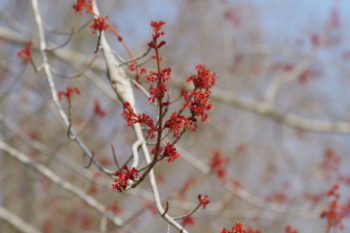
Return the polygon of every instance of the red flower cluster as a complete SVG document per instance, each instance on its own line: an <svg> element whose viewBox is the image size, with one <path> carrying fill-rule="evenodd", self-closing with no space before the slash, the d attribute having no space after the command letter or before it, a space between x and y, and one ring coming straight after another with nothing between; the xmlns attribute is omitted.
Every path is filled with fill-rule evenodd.
<svg viewBox="0 0 350 233"><path fill-rule="evenodd" d="M106 31L108 29L109 25L106 20L108 19L108 16L104 18L100 16L93 18L93 22L90 26L91 29L93 29L93 33L96 33L96 31L103 32L101 31Z"/></svg>
<svg viewBox="0 0 350 233"><path fill-rule="evenodd" d="M326 218L327 220L327 226L328 228L337 227L340 229L344 228L343 222L342 224L344 218L350 215L350 203L344 204L340 204L339 201L340 197L339 190L339 186L340 185L336 184L327 192L327 196L332 197L334 200L330 202L327 209L321 212L320 217L322 218Z"/></svg>
<svg viewBox="0 0 350 233"><path fill-rule="evenodd" d="M213 156L210 165L211 170L217 174L217 175L220 179L224 179L225 178L227 173L226 168L228 161L229 161L228 158L224 158L221 154L221 152L216 150L216 151L213 152Z"/></svg>
<svg viewBox="0 0 350 233"><path fill-rule="evenodd" d="M170 162L172 162L179 158L180 156L177 152L175 147L174 146L174 145L168 142L167 142L165 147L164 150L163 157L167 157L167 161Z"/></svg>
<svg viewBox="0 0 350 233"><path fill-rule="evenodd" d="M192 121L186 117L178 113L173 113L167 121L166 120L165 127L168 128L172 131L173 131L173 136L176 137L180 137L183 132L188 129L189 130L195 131L197 129L197 125Z"/></svg>
<svg viewBox="0 0 350 233"><path fill-rule="evenodd" d="M160 83L155 86L153 85L149 88L149 92L151 96L150 98L149 96L149 100L153 103L158 99L162 99L165 95L168 90L167 86L163 83ZM163 105L164 105L164 103L160 103Z"/></svg>
<svg viewBox="0 0 350 233"><path fill-rule="evenodd" d="M209 98L211 93L211 89L216 81L216 74L211 72L207 69L205 65L196 65L197 74L189 77L186 82L193 82L195 89L191 92L183 91L183 95L185 100L184 107L189 108L193 118L200 117L202 122L207 121L208 117L207 113L212 107L212 105Z"/></svg>
<svg viewBox="0 0 350 233"><path fill-rule="evenodd" d="M153 28L153 32L152 36L153 40L152 41L148 43L148 46L155 49L158 49L167 43L164 40L158 43L157 40L159 37L165 35L164 31L162 31L162 26L166 24L164 21L151 21L151 27Z"/></svg>
<svg viewBox="0 0 350 233"><path fill-rule="evenodd" d="M130 170L127 165L123 165L123 170L115 172L115 176L116 176L119 178L115 178L114 181L116 183L112 184L112 188L115 190L117 190L120 192L124 191L127 188L128 184L128 180L136 181L135 180L138 175L139 177L138 171L135 167Z"/></svg>
<svg viewBox="0 0 350 233"><path fill-rule="evenodd" d="M33 45L31 41L27 41L26 43L26 47L22 50L18 52L17 51L17 56L26 64L30 63L32 62L32 58L31 47Z"/></svg>
<svg viewBox="0 0 350 233"><path fill-rule="evenodd" d="M216 75L215 73L211 73L210 70L207 69L205 65L198 65L196 66L197 74L195 75L193 75L188 78L187 77L187 82L188 82L192 81L195 87L201 90L203 89L204 90L208 91L215 85L216 81Z"/></svg>
<svg viewBox="0 0 350 233"><path fill-rule="evenodd" d="M84 9L88 12L91 12L92 10L92 0L78 0L75 2L77 3L73 5L73 9L77 12L82 14Z"/></svg>
<svg viewBox="0 0 350 233"><path fill-rule="evenodd" d="M225 229L225 228L221 230L221 233L248 233L248 230L247 232L245 228L244 230L243 224L239 223L236 223L235 226L233 226L231 230L229 230Z"/></svg>
<svg viewBox="0 0 350 233"><path fill-rule="evenodd" d="M210 202L210 200L209 200L207 195L203 195L199 194L198 197L198 199L201 204L203 209L206 209L207 206Z"/></svg>
<svg viewBox="0 0 350 233"><path fill-rule="evenodd" d="M63 97L66 97L69 101L71 98L72 94L75 94L80 95L80 92L78 88L74 87L75 88L67 87L65 93L64 91L60 91L58 92L58 96L59 100L62 100Z"/></svg>
<svg viewBox="0 0 350 233"><path fill-rule="evenodd" d="M162 99L165 95L168 90L167 86L164 83L168 81L170 79L171 73L171 69L170 67L166 67L159 72L151 71L149 71L149 73L146 77L147 80L151 82L151 86L150 86L149 90L151 97L148 99L153 103L158 99Z"/></svg>
<svg viewBox="0 0 350 233"><path fill-rule="evenodd" d="M154 123L152 119L149 115L143 113L141 114L136 114L134 111L134 110L129 102L126 102L122 105L124 106L124 110L122 114L122 115L126 121L128 126L132 126L136 123L139 123L144 126L148 126L149 127L147 131L147 133L151 135L151 138L154 138L155 135L154 134L157 130Z"/></svg>
<svg viewBox="0 0 350 233"><path fill-rule="evenodd" d="M96 115L97 116L103 118L106 116L107 112L102 109L99 101L97 100L95 100L94 105L94 112Z"/></svg>

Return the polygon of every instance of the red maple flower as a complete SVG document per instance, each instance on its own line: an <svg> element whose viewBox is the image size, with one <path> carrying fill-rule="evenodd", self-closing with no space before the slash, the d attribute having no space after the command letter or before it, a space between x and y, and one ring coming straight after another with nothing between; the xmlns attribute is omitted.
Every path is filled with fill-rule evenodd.
<svg viewBox="0 0 350 233"><path fill-rule="evenodd" d="M73 9L77 12L82 14L84 9L87 11L85 12L91 12L92 10L92 0L78 0L75 2L77 3L73 5Z"/></svg>
<svg viewBox="0 0 350 233"><path fill-rule="evenodd" d="M31 63L32 61L32 57L31 46L33 45L31 41L27 41L26 43L26 47L22 50L18 52L17 51L17 56L26 64Z"/></svg>
<svg viewBox="0 0 350 233"><path fill-rule="evenodd" d="M243 224L239 223L236 223L235 226L233 226L231 230L229 230L225 229L225 228L221 230L221 233L249 233L245 228L244 230Z"/></svg>
<svg viewBox="0 0 350 233"><path fill-rule="evenodd" d="M167 157L167 161L170 162L174 161L180 157L180 156L177 152L175 147L174 146L174 145L168 142L167 142L165 147L164 150L163 157Z"/></svg>
<svg viewBox="0 0 350 233"><path fill-rule="evenodd" d="M136 168L132 168L131 171L127 165L123 165L123 170L117 171L115 172L115 176L118 176L114 180L115 183L112 184L112 188L115 190L117 190L120 192L125 191L128 185L128 181L130 180L135 181L138 175L139 177L138 171Z"/></svg>
<svg viewBox="0 0 350 233"><path fill-rule="evenodd" d="M177 113L173 113L167 121L166 120L165 127L168 128L173 131L173 136L175 137L179 137L186 129L191 130L193 131L197 129L197 125L186 117L182 115Z"/></svg>
<svg viewBox="0 0 350 233"><path fill-rule="evenodd" d="M193 91L187 99L185 97L185 102L184 107L188 107L190 110L193 117L200 117L202 122L206 122L208 118L208 113L207 113L212 107L212 105L209 98L210 92L208 91L203 92L197 91Z"/></svg>
<svg viewBox="0 0 350 233"><path fill-rule="evenodd" d="M97 31L101 32L107 30L109 26L109 25L106 20L108 19L108 16L104 18L100 16L93 18L93 22L90 26L91 29L93 29L93 33L97 33L95 32Z"/></svg>
<svg viewBox="0 0 350 233"><path fill-rule="evenodd" d="M288 199L288 198L284 193L278 192L274 193L273 193L266 198L267 201L270 202L283 203L289 200Z"/></svg>
<svg viewBox="0 0 350 233"><path fill-rule="evenodd" d="M123 104L124 110L122 114L122 115L126 121L128 126L132 126L137 122L138 118L137 114L134 111L134 110L129 102L126 102Z"/></svg>
<svg viewBox="0 0 350 233"><path fill-rule="evenodd" d="M96 115L97 116L103 118L106 116L107 112L102 109L99 101L97 100L95 100L94 105L94 112Z"/></svg>
<svg viewBox="0 0 350 233"><path fill-rule="evenodd" d="M129 127L134 125L135 123L139 123L144 126L148 126L148 128L146 132L150 135L151 135L151 138L154 138L155 135L154 134L157 130L153 120L149 115L143 113L141 114L136 114L134 111L134 110L129 102L126 102L122 105L124 106L124 110L122 114L122 115L126 121Z"/></svg>
<svg viewBox="0 0 350 233"><path fill-rule="evenodd" d="M197 119L197 117L200 117L202 122L207 121L208 117L208 112L212 107L212 105L209 98L211 94L211 89L216 82L215 73L210 72L205 65L196 65L197 74L189 77L187 81L193 83L195 87L193 91L189 92L184 90L182 92L183 97L185 101L183 107L189 109L192 115L191 119Z"/></svg>
<svg viewBox="0 0 350 233"><path fill-rule="evenodd" d="M298 231L294 229L289 225L288 224L285 228L285 233L300 233Z"/></svg>
<svg viewBox="0 0 350 233"><path fill-rule="evenodd" d="M195 88L208 90L214 86L216 82L216 74L209 71L211 70L207 69L205 65L198 65L196 66L197 74L195 75L193 75L186 79L188 80L185 81L189 82L192 81L195 87Z"/></svg>
<svg viewBox="0 0 350 233"><path fill-rule="evenodd" d="M194 219L192 217L188 216L184 218L183 219L183 224L184 226L189 225L194 225L195 223Z"/></svg>
<svg viewBox="0 0 350 233"><path fill-rule="evenodd" d="M151 22L150 24L153 29L154 32L160 32L162 28L162 26L166 24L165 22L160 20L161 21L151 21Z"/></svg>
<svg viewBox="0 0 350 233"><path fill-rule="evenodd" d="M152 41L148 43L148 46L155 49L159 49L161 47L167 43L164 41L160 41L158 44L157 40L159 37L165 35L164 31L162 31L162 26L166 24L164 21L151 21L151 26L153 30L153 32L152 36L153 40Z"/></svg>
<svg viewBox="0 0 350 233"><path fill-rule="evenodd" d="M158 99L162 99L165 95L168 90L168 87L161 82L162 83L158 83L157 86L150 85L152 86L149 88L149 92L151 96L150 98L149 96L149 100L153 103Z"/></svg>
<svg viewBox="0 0 350 233"><path fill-rule="evenodd" d="M80 90L78 88L74 87L75 88L67 87L65 93L64 91L60 91L58 92L58 96L59 100L62 100L63 97L65 97L69 100L70 100L72 95L75 94L80 95Z"/></svg>
<svg viewBox="0 0 350 233"><path fill-rule="evenodd" d="M350 215L350 202L349 202L345 204L340 204L339 201L340 197L339 190L339 186L340 185L336 184L327 192L327 196L328 196L333 199L329 204L327 209L321 212L320 217L322 218L326 218L327 220L327 226L329 229L333 227L338 227L336 228L343 229L344 227L343 222L344 218Z"/></svg>
<svg viewBox="0 0 350 233"><path fill-rule="evenodd" d="M229 159L222 156L220 151L216 150L214 151L213 152L213 156L211 160L210 167L213 172L215 172L220 179L224 179L226 176L227 170L226 172L226 167L228 163Z"/></svg>
<svg viewBox="0 0 350 233"><path fill-rule="evenodd" d="M121 214L123 211L120 207L118 203L116 202L113 203L107 207L107 210L112 212L116 214Z"/></svg>
<svg viewBox="0 0 350 233"><path fill-rule="evenodd" d="M207 206L210 202L210 200L209 200L207 195L203 195L199 194L198 197L198 199L201 204L203 209L206 209Z"/></svg>

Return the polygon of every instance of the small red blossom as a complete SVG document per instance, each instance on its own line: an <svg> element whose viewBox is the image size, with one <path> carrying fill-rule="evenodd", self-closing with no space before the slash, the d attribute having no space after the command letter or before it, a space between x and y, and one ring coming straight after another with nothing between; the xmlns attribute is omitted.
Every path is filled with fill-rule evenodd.
<svg viewBox="0 0 350 233"><path fill-rule="evenodd" d="M153 40L148 44L151 48L159 48L165 44L165 41L161 41L158 45L157 43L157 39L165 34L163 30L162 32L162 26L166 24L164 21L151 21L151 24L150 24L153 30L153 32L152 36Z"/></svg>
<svg viewBox="0 0 350 233"><path fill-rule="evenodd" d="M284 193L278 192L276 193L274 193L270 195L265 199L269 202L283 203L287 201L288 199L288 198Z"/></svg>
<svg viewBox="0 0 350 233"><path fill-rule="evenodd" d="M203 209L206 209L207 205L210 203L210 200L209 200L207 195L203 195L199 194L198 197L198 199L200 203L201 204Z"/></svg>
<svg viewBox="0 0 350 233"><path fill-rule="evenodd" d="M122 114L122 115L126 121L128 126L133 126L136 122L137 124L138 117L134 110L129 102L126 102L123 104L124 110Z"/></svg>
<svg viewBox="0 0 350 233"><path fill-rule="evenodd" d="M226 167L229 161L229 159L222 156L220 151L216 150L214 151L213 152L213 156L210 165L211 170L216 173L217 177L221 179L225 179L227 172Z"/></svg>
<svg viewBox="0 0 350 233"><path fill-rule="evenodd" d="M89 194L93 196L97 194L99 190L97 186L95 185L91 185L88 191Z"/></svg>
<svg viewBox="0 0 350 233"><path fill-rule="evenodd" d="M74 87L75 88L69 87L67 87L65 92L63 91L59 91L58 93L58 97L60 101L61 101L63 97L65 97L69 100L70 100L72 95L75 94L80 95L80 90L78 88Z"/></svg>
<svg viewBox="0 0 350 233"><path fill-rule="evenodd" d="M96 31L103 32L101 31L106 31L108 29L109 25L106 20L108 19L108 16L104 18L100 16L93 18L93 22L90 26L91 29L93 29L93 33L96 33Z"/></svg>
<svg viewBox="0 0 350 233"><path fill-rule="evenodd" d="M177 153L176 149L173 144L172 144L168 142L167 141L165 148L164 146L164 150L163 157L167 157L167 161L170 162L172 162L179 158L181 156Z"/></svg>
<svg viewBox="0 0 350 233"><path fill-rule="evenodd" d="M327 196L328 196L333 199L329 204L327 209L321 212L320 217L322 218L326 218L327 220L327 225L328 229L333 228L331 227L336 228L343 229L344 227L343 222L344 218L350 216L350 202L344 204L340 204L339 201L340 197L339 190L339 186L340 185L336 184L327 192Z"/></svg>
<svg viewBox="0 0 350 233"><path fill-rule="evenodd" d="M18 52L17 53L17 57L19 57L23 62L23 63L27 64L32 62L32 57L31 46L33 45L31 41L27 41L26 43L26 47L22 50Z"/></svg>
<svg viewBox="0 0 350 233"><path fill-rule="evenodd" d="M221 233L248 233L248 231L242 226L244 225L240 223L236 223L235 226L233 226L231 230L229 230L225 229L225 228L221 230Z"/></svg>
<svg viewBox="0 0 350 233"><path fill-rule="evenodd" d="M313 68L309 68L307 69L299 75L298 79L301 85L305 85L306 84L313 78L317 77L319 74L319 72Z"/></svg>
<svg viewBox="0 0 350 233"><path fill-rule="evenodd" d="M324 151L323 155L323 159L321 167L325 169L325 170L332 171L338 171L341 163L341 159L334 151L334 150L330 148L326 148Z"/></svg>
<svg viewBox="0 0 350 233"><path fill-rule="evenodd" d="M162 26L166 24L165 22L160 20L161 21L151 21L151 22L150 24L153 29L154 32L160 32L162 30Z"/></svg>
<svg viewBox="0 0 350 233"><path fill-rule="evenodd" d="M334 198L338 198L340 197L339 194L339 186L340 185L336 184L335 185L334 184L328 192L327 191L327 196L331 197L332 196L336 197Z"/></svg>
<svg viewBox="0 0 350 233"><path fill-rule="evenodd" d="M290 63L276 63L272 65L270 69L273 71L277 71L281 70L287 72L292 71L294 69L295 65Z"/></svg>
<svg viewBox="0 0 350 233"><path fill-rule="evenodd" d="M166 120L165 127L168 128L173 131L173 136L175 137L179 137L186 129L194 131L197 129L197 125L186 117L182 115L177 113L173 113L167 121Z"/></svg>
<svg viewBox="0 0 350 233"><path fill-rule="evenodd" d="M149 88L149 92L151 96L150 98L149 96L149 102L150 100L153 104L157 99L162 99L164 97L168 90L168 88L165 84L161 82L162 83L158 83L157 86L150 85L152 86Z"/></svg>
<svg viewBox="0 0 350 233"><path fill-rule="evenodd" d="M91 12L92 10L92 0L78 0L75 2L77 3L73 5L73 9L77 12L82 14L84 9L85 10L87 11L85 12Z"/></svg>
<svg viewBox="0 0 350 233"><path fill-rule="evenodd" d="M185 97L185 101L184 107L188 107L193 117L193 118L200 117L202 122L206 122L208 119L208 113L207 113L212 107L212 105L209 98L210 93L206 91L204 92L197 91L193 91L187 100Z"/></svg>
<svg viewBox="0 0 350 233"><path fill-rule="evenodd" d="M185 108L189 108L193 119L197 119L197 117L200 117L202 122L207 121L208 117L208 111L213 107L209 98L211 94L211 89L216 82L215 73L210 72L205 65L196 65L197 75L193 75L187 78L187 82L192 82L194 85L194 90L190 92L182 90L182 94L185 101L183 106Z"/></svg>
<svg viewBox="0 0 350 233"><path fill-rule="evenodd" d="M116 214L121 214L123 211L120 207L118 203L116 202L113 203L107 207L107 210L112 212Z"/></svg>
<svg viewBox="0 0 350 233"><path fill-rule="evenodd" d="M188 216L183 219L183 224L184 226L189 225L194 225L195 223L194 219L192 217Z"/></svg>
<svg viewBox="0 0 350 233"><path fill-rule="evenodd" d="M136 168L132 168L131 171L127 165L123 165L123 170L117 171L115 172L115 176L118 176L114 180L115 183L112 184L112 188L115 190L117 190L120 192L125 191L128 185L128 181L130 180L135 181L135 179L139 176L138 171Z"/></svg>
<svg viewBox="0 0 350 233"><path fill-rule="evenodd" d="M148 126L148 128L146 132L150 135L151 135L151 138L154 138L155 135L154 134L157 130L153 120L149 115L143 113L141 114L136 114L134 111L134 110L129 102L126 102L122 105L124 106L124 110L122 114L122 115L126 121L128 126L132 126L137 123L139 123L144 126Z"/></svg>
<svg viewBox="0 0 350 233"><path fill-rule="evenodd" d="M216 74L211 72L209 69L207 69L205 65L198 65L196 66L197 74L195 75L193 75L186 79L188 80L185 81L189 82L193 82L195 88L208 90L214 86L216 82Z"/></svg>
<svg viewBox="0 0 350 233"><path fill-rule="evenodd" d="M96 115L97 116L103 118L107 115L107 112L103 110L101 106L99 101L97 100L95 100L94 105L94 112Z"/></svg>
<svg viewBox="0 0 350 233"><path fill-rule="evenodd" d="M285 228L285 233L299 233L299 231L294 229L289 225L288 224Z"/></svg>
<svg viewBox="0 0 350 233"><path fill-rule="evenodd" d="M93 220L93 218L89 215L86 213L82 213L82 216L80 216L80 224L81 228L85 229L83 230L88 230L92 228Z"/></svg>

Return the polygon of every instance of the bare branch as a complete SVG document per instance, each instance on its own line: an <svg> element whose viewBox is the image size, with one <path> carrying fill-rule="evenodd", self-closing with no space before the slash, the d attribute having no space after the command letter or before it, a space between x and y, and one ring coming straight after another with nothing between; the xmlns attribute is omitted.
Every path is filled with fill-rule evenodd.
<svg viewBox="0 0 350 233"><path fill-rule="evenodd" d="M34 13L35 17L35 21L37 25L40 43L40 51L43 60L42 65L46 76L49 83L52 99L61 118L65 126L69 131L71 139L74 140L88 158L92 159L95 166L101 171L105 173L111 175L115 173L105 168L94 159L93 160L93 155L84 143L78 136L74 128L70 126L70 122L67 116L63 110L61 105L58 99L56 86L55 85L46 52L47 47L44 33L42 19L41 17L37 0L32 0L32 6Z"/></svg>
<svg viewBox="0 0 350 233"><path fill-rule="evenodd" d="M254 113L288 126L310 131L322 133L331 133L350 134L350 123L334 121L326 121L306 118L293 114L286 114L278 112L276 109L272 108L265 102L261 101L247 100L237 96L235 96L230 92L217 88L213 88L212 98L216 101L247 111ZM78 62L86 65L90 62L84 55L69 51L58 50L53 52L54 55L61 59L73 62ZM7 29L0 27L0 38L22 44L24 44L26 40L23 40L13 32ZM97 60L90 68L105 72L105 67L101 60ZM182 88L184 87L183 83L172 80L172 84L178 87Z"/></svg>
<svg viewBox="0 0 350 233"><path fill-rule="evenodd" d="M14 158L20 162L33 169L48 179L55 184L59 186L72 194L82 200L97 211L102 214L106 214L106 209L103 205L98 202L91 196L87 194L79 188L64 180L59 177L48 168L40 164L33 161L26 155L18 151L12 147L8 145L2 141L0 141L0 150L7 152L7 154ZM107 212L108 219L112 221L116 226L120 226L124 223L120 218L116 217L112 212Z"/></svg>
<svg viewBox="0 0 350 233"><path fill-rule="evenodd" d="M1 206L0 207L0 219L8 223L18 230L25 233L40 233L42 232L27 223L20 218L18 216L6 209Z"/></svg>

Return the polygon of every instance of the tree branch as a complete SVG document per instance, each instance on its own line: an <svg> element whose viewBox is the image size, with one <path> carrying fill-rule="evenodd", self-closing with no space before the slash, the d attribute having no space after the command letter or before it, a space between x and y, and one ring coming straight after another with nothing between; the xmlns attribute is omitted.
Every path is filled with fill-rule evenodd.
<svg viewBox="0 0 350 233"><path fill-rule="evenodd" d="M64 189L80 199L100 213L102 214L106 214L109 220L110 220L117 226L123 225L123 221L119 218L115 216L112 212L107 212L106 208L92 197L77 187L70 183L64 180L59 177L48 168L40 164L33 161L26 155L18 151L12 147L8 145L2 141L0 141L0 150L5 151L6 153L20 162L33 169L50 180L50 181Z"/></svg>
<svg viewBox="0 0 350 233"><path fill-rule="evenodd" d="M0 219L8 223L18 230L25 233L41 233L41 231L40 231L24 221L16 215L8 210L0 206Z"/></svg>

